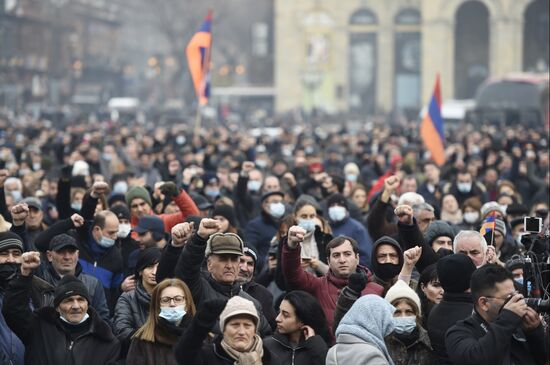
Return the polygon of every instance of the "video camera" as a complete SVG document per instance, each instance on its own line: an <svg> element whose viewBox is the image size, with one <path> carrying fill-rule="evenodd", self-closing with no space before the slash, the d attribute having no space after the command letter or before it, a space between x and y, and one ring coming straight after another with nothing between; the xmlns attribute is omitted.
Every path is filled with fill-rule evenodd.
<svg viewBox="0 0 550 365"><path fill-rule="evenodd" d="M548 230L543 231L543 227L542 218L536 217L524 217L524 232L528 233L522 236L521 242L525 248L525 255L523 259L523 275L524 279L523 292L527 305L540 313L545 313L550 314L550 269L549 252L550 248Z"/></svg>

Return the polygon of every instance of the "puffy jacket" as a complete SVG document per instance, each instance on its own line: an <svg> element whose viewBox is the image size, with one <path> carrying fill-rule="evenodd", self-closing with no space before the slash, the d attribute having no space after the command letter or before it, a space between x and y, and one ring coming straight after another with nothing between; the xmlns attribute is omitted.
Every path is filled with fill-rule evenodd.
<svg viewBox="0 0 550 365"><path fill-rule="evenodd" d="M331 333L333 333L332 329L334 312L336 308L336 303L340 292L347 284L348 279L339 278L334 275L331 270L321 278L305 271L301 267L300 253L301 249L299 245L295 250L289 247L285 238L281 244L283 244L282 253L282 266L284 275L290 289L298 289L306 291L316 297L325 313ZM367 276L369 281L362 293L363 295L368 294L372 294L381 295L383 290L381 286L372 281L372 274L366 267L358 266L357 270L362 270Z"/></svg>
<svg viewBox="0 0 550 365"><path fill-rule="evenodd" d="M9 326L18 336L26 347L25 358L25 364L32 365L49 365L56 364L71 365L87 365L116 364L119 356L120 344L112 333L108 324L103 321L92 307L88 308L89 319L90 323L88 331L73 340L60 319L59 314L53 307L45 307L33 312L28 306L32 281L32 277L21 276L11 282L5 295L4 301L3 314Z"/></svg>
<svg viewBox="0 0 550 365"><path fill-rule="evenodd" d="M324 365L328 349L327 345L321 336L317 335L305 340L303 340L295 346L291 344L287 336L277 333L276 333L271 337L264 339L264 346L268 348L272 353L276 355L283 364L294 365Z"/></svg>
<svg viewBox="0 0 550 365"><path fill-rule="evenodd" d="M151 297L140 282L137 282L136 289L123 293L119 298L115 310L113 320L114 332L121 344L121 351L123 358L127 351L130 345L132 335L146 322L148 316Z"/></svg>
<svg viewBox="0 0 550 365"><path fill-rule="evenodd" d="M260 316L260 322L258 326L258 331L262 337L269 335L272 333L269 323L263 313L262 306L258 301L243 290L238 282L231 284L222 284L215 281L210 274L201 272L201 266L204 259L207 241L201 238L198 234L194 234L185 246L176 265L175 272L175 276L183 281L187 284L191 291L196 307L200 307L205 301L212 299L228 299L236 295L246 298L254 303ZM212 327L212 332L219 333L219 326Z"/></svg>

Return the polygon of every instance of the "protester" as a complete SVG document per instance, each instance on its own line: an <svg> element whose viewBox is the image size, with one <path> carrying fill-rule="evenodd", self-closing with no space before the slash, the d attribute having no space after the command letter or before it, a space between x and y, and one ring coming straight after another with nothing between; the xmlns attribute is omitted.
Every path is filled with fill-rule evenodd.
<svg viewBox="0 0 550 365"><path fill-rule="evenodd" d="M121 344L121 352L123 358L126 355L133 335L145 322L148 316L151 299L151 295L156 285L156 272L161 253L159 249L155 247L150 247L140 252L135 269L135 275L136 285L135 289L124 293L119 297L115 309L113 319L113 328L114 332Z"/></svg>
<svg viewBox="0 0 550 365"><path fill-rule="evenodd" d="M436 358L431 347L427 332L422 325L423 320L422 317L420 297L402 280L398 280L386 293L385 298L389 303L395 307L394 318L394 323L395 327L394 332L385 338L386 345L388 349L389 353L395 364L404 365L413 362L420 364L437 364Z"/></svg>
<svg viewBox="0 0 550 365"><path fill-rule="evenodd" d="M439 280L437 272L437 264L432 264L425 268L420 275L416 292L420 298L421 304L421 309L423 314L422 321L423 328L427 328L428 319L433 308L443 300L444 290Z"/></svg>
<svg viewBox="0 0 550 365"><path fill-rule="evenodd" d="M467 318L471 313L473 309L473 305L472 296L470 292L470 278L475 269L475 265L469 257L463 254L452 254L439 260L437 264L437 275L444 291L442 301L434 307L430 313L428 320L428 333L432 347L439 360L439 364L451 364L453 359L449 357L445 344L445 332L460 320Z"/></svg>
<svg viewBox="0 0 550 365"><path fill-rule="evenodd" d="M46 307L33 312L27 305L29 301L32 277L32 271L38 268L40 264L40 256L38 252L27 252L22 255L21 276L10 283L4 298L3 314L9 326L25 344L25 364L61 364L74 362L80 364L116 364L119 357L120 344L111 331L109 325L102 320L93 308L89 306L90 301L89 294L84 284L72 275L65 275L56 288L53 307Z"/></svg>
<svg viewBox="0 0 550 365"><path fill-rule="evenodd" d="M177 365L173 350L174 346L187 328L196 312L195 305L190 291L186 284L178 279L166 279L155 286L151 294L150 308L145 323L134 333L125 364L138 365Z"/></svg>
<svg viewBox="0 0 550 365"><path fill-rule="evenodd" d="M324 313L314 297L303 291L292 291L285 295L280 305L280 309L277 318L277 331L272 337L264 339L264 344L270 351L276 355L283 364L288 364L303 365L307 364L324 365L328 349L327 345L331 340Z"/></svg>
<svg viewBox="0 0 550 365"><path fill-rule="evenodd" d="M384 338L394 331L395 326L393 318L395 308L386 301L380 297L375 295L365 295L357 300L351 308L342 319L336 330L336 345L330 348L326 360L326 365L347 364L368 364L372 363L393 365L394 363L384 342ZM371 313L368 317L364 313Z"/></svg>
<svg viewBox="0 0 550 365"><path fill-rule="evenodd" d="M290 288L306 291L315 297L323 309L330 329L332 330L334 312L339 291L346 286L350 275L357 272L363 273L368 278L368 283L361 292L365 294L381 294L383 290L381 286L372 281L372 273L365 267L359 264L359 250L357 242L350 237L342 236L334 238L326 247L326 252L329 262L329 272L321 278L303 270L300 264L300 245L307 231L298 226L291 226L288 232L287 238L282 243L282 270Z"/></svg>
<svg viewBox="0 0 550 365"><path fill-rule="evenodd" d="M490 264L478 269L472 274L471 283L472 295L474 303L474 313L469 317L460 321L448 330L445 337L447 351L453 364L501 364L506 363L529 364L545 364L548 360L548 343L541 320L537 312L528 306L522 295L516 291L514 287L512 274L499 265Z"/></svg>
<svg viewBox="0 0 550 365"><path fill-rule="evenodd" d="M257 324L259 332L264 336L272 332L268 322L261 309L261 304L244 291L238 281L239 261L244 252L244 244L240 237L231 233L218 233L220 227L219 222L213 219L202 219L197 230L185 245L175 268L175 276L185 282L190 288L196 305L200 308L205 301L212 299L228 299L234 296L240 296L253 302L257 307L260 320ZM206 257L208 275L201 274L201 267Z"/></svg>
<svg viewBox="0 0 550 365"><path fill-rule="evenodd" d="M253 364L266 365L283 364L263 343L262 339L258 334L259 316L255 306L252 302L239 296L235 296L230 299L215 299L205 301L204 305L199 307L197 314L174 348L175 356L178 364L208 365L227 364ZM218 321L221 334L217 336L212 344L203 344L210 330Z"/></svg>

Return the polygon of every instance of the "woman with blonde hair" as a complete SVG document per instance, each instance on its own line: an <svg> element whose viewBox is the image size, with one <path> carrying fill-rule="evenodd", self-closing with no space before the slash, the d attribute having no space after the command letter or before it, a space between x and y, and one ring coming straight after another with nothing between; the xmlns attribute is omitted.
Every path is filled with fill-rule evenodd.
<svg viewBox="0 0 550 365"><path fill-rule="evenodd" d="M177 342L179 338L188 326L196 312L196 308L189 288L184 282L178 279L165 279L156 286L152 293L149 314L146 323L134 334L126 360L126 364L139 365L177 365L172 349Z"/></svg>

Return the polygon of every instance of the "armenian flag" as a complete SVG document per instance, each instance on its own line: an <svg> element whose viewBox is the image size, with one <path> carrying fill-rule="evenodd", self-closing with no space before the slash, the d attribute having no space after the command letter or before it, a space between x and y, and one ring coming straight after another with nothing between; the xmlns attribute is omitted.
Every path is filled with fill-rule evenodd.
<svg viewBox="0 0 550 365"><path fill-rule="evenodd" d="M209 71L210 66L212 42L212 34L211 30L213 17L212 11L210 10L200 28L194 35L188 44L186 49L186 53L189 70L193 81L195 91L200 105L207 105L210 92L210 75Z"/></svg>
<svg viewBox="0 0 550 365"><path fill-rule="evenodd" d="M494 233L496 226L496 212L494 212L488 217L487 217L482 225L479 233L487 238L485 239L490 238L490 244L493 245L494 237Z"/></svg>
<svg viewBox="0 0 550 365"><path fill-rule="evenodd" d="M428 106L428 110L421 123L420 128L420 135L425 146L430 152L434 162L440 166L445 163L445 150L444 146L445 142L443 123L443 120L441 114L441 100L440 79L438 74L437 76L432 97Z"/></svg>

